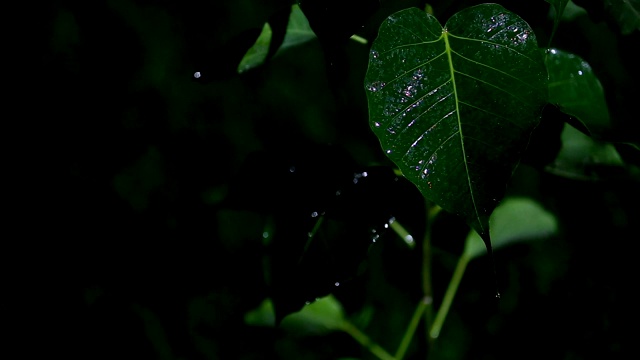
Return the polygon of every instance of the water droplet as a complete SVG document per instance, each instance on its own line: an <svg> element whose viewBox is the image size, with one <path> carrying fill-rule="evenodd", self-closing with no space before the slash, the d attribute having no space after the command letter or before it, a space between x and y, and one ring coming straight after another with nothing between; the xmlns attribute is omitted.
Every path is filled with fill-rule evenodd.
<svg viewBox="0 0 640 360"><path fill-rule="evenodd" d="M496 292L496 298L499 299L501 298L501 294L498 292Z"/></svg>
<svg viewBox="0 0 640 360"><path fill-rule="evenodd" d="M412 78L415 81L420 80L424 77L424 73L422 69L418 69L413 73Z"/></svg>
<svg viewBox="0 0 640 360"><path fill-rule="evenodd" d="M386 150L386 154L391 154L392 152L392 150L388 149L390 150Z"/></svg>
<svg viewBox="0 0 640 360"><path fill-rule="evenodd" d="M377 92L377 91L382 89L386 84L383 82L379 81L375 81L367 85L367 89L372 92Z"/></svg>
<svg viewBox="0 0 640 360"><path fill-rule="evenodd" d="M337 287L341 285L340 284L339 282L335 282L334 285L335 286Z"/></svg>
<svg viewBox="0 0 640 360"><path fill-rule="evenodd" d="M378 51L372 50L371 52L371 56L375 59L378 59L379 58L379 54Z"/></svg>
<svg viewBox="0 0 640 360"><path fill-rule="evenodd" d="M309 305L312 303L309 301L305 301L305 305Z"/></svg>
<svg viewBox="0 0 640 360"><path fill-rule="evenodd" d="M376 127L380 127L380 123L379 122L375 122L374 125Z"/></svg>
<svg viewBox="0 0 640 360"><path fill-rule="evenodd" d="M408 244L413 244L414 242L414 240L412 236L410 235L406 235L404 238L405 242Z"/></svg>
<svg viewBox="0 0 640 360"><path fill-rule="evenodd" d="M339 190L337 191L336 191L335 195L338 196L342 195L341 194L341 191Z"/></svg>
<svg viewBox="0 0 640 360"><path fill-rule="evenodd" d="M314 212L316 211L312 212L311 217L315 218L316 217L318 216L318 212Z"/></svg>
<svg viewBox="0 0 640 360"><path fill-rule="evenodd" d="M427 183L430 189L432 188L432 184L430 181Z"/></svg>
<svg viewBox="0 0 640 360"><path fill-rule="evenodd" d="M308 232L307 236L310 238L313 237L313 233L312 232Z"/></svg>
<svg viewBox="0 0 640 360"><path fill-rule="evenodd" d="M386 224L385 222L384 227L386 230L389 226L389 224L387 223Z"/></svg>
<svg viewBox="0 0 640 360"><path fill-rule="evenodd" d="M367 177L368 175L369 174L365 171L366 172L362 172L362 177Z"/></svg>
<svg viewBox="0 0 640 360"><path fill-rule="evenodd" d="M295 166L291 166L289 169L289 172L293 173L293 171L294 173L296 169Z"/></svg>
<svg viewBox="0 0 640 360"><path fill-rule="evenodd" d="M201 77L201 73L198 71L196 71L193 75L193 76L195 79L199 79Z"/></svg>
<svg viewBox="0 0 640 360"><path fill-rule="evenodd" d="M578 75L583 75L583 71L579 70L578 73Z"/></svg>
<svg viewBox="0 0 640 360"><path fill-rule="evenodd" d="M265 231L264 233L263 231L262 237L266 239L267 238L269 237L269 232Z"/></svg>
<svg viewBox="0 0 640 360"><path fill-rule="evenodd" d="M552 54L557 54L557 50L555 49L551 49L550 52Z"/></svg>

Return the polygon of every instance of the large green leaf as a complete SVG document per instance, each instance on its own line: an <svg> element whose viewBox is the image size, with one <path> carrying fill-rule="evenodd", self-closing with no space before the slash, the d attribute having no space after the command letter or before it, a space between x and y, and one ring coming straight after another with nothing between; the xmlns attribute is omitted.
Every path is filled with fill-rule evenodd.
<svg viewBox="0 0 640 360"><path fill-rule="evenodd" d="M372 46L365 84L369 107L370 126L379 139L386 154L419 189L424 196L448 211L460 215L489 243L488 218L504 193L506 185L526 146L531 132L539 122L540 111L547 99L547 76L542 54L538 47L534 33L523 19L496 4L484 4L468 8L451 17L443 29L435 17L415 8L406 9L392 15L384 21Z"/></svg>
<svg viewBox="0 0 640 360"><path fill-rule="evenodd" d="M547 51L545 61L549 76L549 102L558 105L562 111L577 118L587 129L592 136L599 138L611 129L609 113L602 85L593 72L589 64L580 57L574 54L552 48Z"/></svg>

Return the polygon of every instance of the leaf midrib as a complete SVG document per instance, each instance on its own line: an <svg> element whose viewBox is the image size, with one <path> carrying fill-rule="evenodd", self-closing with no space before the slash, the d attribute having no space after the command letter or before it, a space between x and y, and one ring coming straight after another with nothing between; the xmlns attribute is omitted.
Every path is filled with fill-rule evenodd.
<svg viewBox="0 0 640 360"><path fill-rule="evenodd" d="M453 66L452 52L453 52L450 46L448 36L448 32L445 28L442 35L445 42L445 51L448 58L448 62L455 101L456 113L456 117L458 124L458 132L460 140L462 152L463 161L468 184L469 191L476 217L482 233L486 232L485 231L479 215L471 182L471 179L469 175L469 171L466 154L459 108L459 101L455 78L455 70Z"/></svg>

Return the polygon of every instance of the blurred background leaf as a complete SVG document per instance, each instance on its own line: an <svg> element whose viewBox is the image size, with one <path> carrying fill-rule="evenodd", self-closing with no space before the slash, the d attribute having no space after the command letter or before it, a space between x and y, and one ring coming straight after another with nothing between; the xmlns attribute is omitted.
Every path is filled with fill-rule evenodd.
<svg viewBox="0 0 640 360"><path fill-rule="evenodd" d="M576 118L585 132L595 138L602 139L607 137L607 133L611 132L610 118L604 93L601 85L588 63L576 55L552 48L547 50L545 60L549 76L549 102L559 106L562 111Z"/></svg>

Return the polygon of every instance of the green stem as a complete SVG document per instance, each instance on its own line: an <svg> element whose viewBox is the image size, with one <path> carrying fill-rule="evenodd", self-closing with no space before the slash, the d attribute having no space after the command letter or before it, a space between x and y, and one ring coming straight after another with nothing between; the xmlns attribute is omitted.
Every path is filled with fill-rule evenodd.
<svg viewBox="0 0 640 360"><path fill-rule="evenodd" d="M303 250L303 252L298 261L298 263L301 263L311 244L317 232L322 224L324 220L324 216L320 215L313 228L309 234Z"/></svg>
<svg viewBox="0 0 640 360"><path fill-rule="evenodd" d="M406 331L399 347L395 355L396 360L401 360L404 356L410 344L414 334L420 321L422 316L425 311L431 304L431 299L424 297L420 302L417 307L415 311L408 327Z"/></svg>
<svg viewBox="0 0 640 360"><path fill-rule="evenodd" d="M429 335L432 341L436 339L440 334L444 322L452 303L459 285L461 281L470 258L463 254L460 258L455 269L451 280L447 289L441 305L437 313L433 324L429 332Z"/></svg>
<svg viewBox="0 0 640 360"><path fill-rule="evenodd" d="M389 225L404 242L411 248L415 247L415 242L413 236L394 218L393 218L389 221Z"/></svg>
<svg viewBox="0 0 640 360"><path fill-rule="evenodd" d="M427 336L428 344L431 345L433 339L428 335L433 321L433 296L431 276L431 246L432 224L437 214L440 212L441 208L437 205L431 206L430 202L426 201L425 205L427 210L427 216L422 248L423 253L422 260L422 280L423 300L426 304L425 315L425 325Z"/></svg>
<svg viewBox="0 0 640 360"><path fill-rule="evenodd" d="M368 42L368 40L355 34L351 36L351 39L362 44L367 44Z"/></svg>
<svg viewBox="0 0 640 360"><path fill-rule="evenodd" d="M363 333L356 327L348 321L344 321L341 328L344 331L354 338L354 339L378 358L382 360L397 360L381 347L370 339L367 335Z"/></svg>

